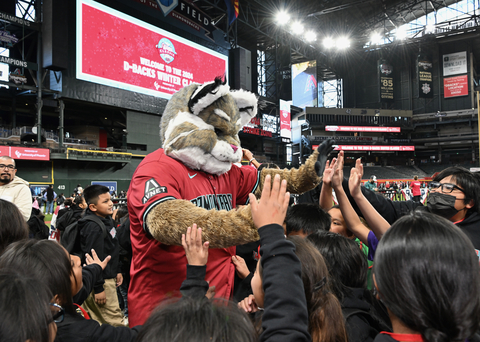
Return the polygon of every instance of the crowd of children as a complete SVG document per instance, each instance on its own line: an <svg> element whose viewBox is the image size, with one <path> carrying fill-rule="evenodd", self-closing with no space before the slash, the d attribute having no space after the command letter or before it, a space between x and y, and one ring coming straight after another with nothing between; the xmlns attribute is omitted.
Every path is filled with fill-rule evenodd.
<svg viewBox="0 0 480 342"><path fill-rule="evenodd" d="M319 203L291 205L286 181L266 176L260 201L250 194L251 215L260 237L259 242L240 247L231 261L237 272L235 300L214 298L215 290L205 278L210 242L202 240L202 229L193 222L181 239L187 266L185 278L179 289L182 298L171 298L159 303L143 326L128 327L128 266L131 253L128 212L118 212L114 222L113 205L109 189L98 184L86 187L58 213L56 225L63 235L62 242L30 239L28 227L16 206L0 199L0 341L38 342L55 341L222 341L415 342L479 341L477 334L480 322L480 274L478 252L480 248L478 180L469 170L453 167L442 171L431 183L431 199L426 207L416 201L393 202L360 185L364 168L358 159L347 180L343 176L344 153L340 152L337 157L325 164ZM339 204L332 204L332 190Z"/></svg>

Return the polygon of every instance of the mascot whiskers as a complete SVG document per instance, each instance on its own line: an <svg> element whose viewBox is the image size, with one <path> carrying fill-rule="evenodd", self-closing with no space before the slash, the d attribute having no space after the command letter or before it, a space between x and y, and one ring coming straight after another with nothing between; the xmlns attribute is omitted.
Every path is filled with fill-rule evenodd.
<svg viewBox="0 0 480 342"><path fill-rule="evenodd" d="M167 297L179 295L179 288L186 275L186 260L180 237L194 222L203 229L203 239L211 242L205 280L216 286L216 297L230 298L233 288L234 267L230 257L235 254L235 246L258 240L258 235L252 221L248 197L248 193L260 194L266 174L280 174L282 178L287 180L288 191L298 195L319 185L328 153L333 149L331 140L323 143L299 169L264 169L259 173L249 168L241 168L232 164L242 161L242 150L238 133L257 113L257 99L254 94L243 90L232 90L218 77L214 82L203 84L192 84L175 93L167 104L160 123L160 134L163 147L148 155L138 167L133 176L128 194L133 256L129 294L129 319L131 326L143 323L159 301ZM236 211L237 205L245 205Z"/></svg>

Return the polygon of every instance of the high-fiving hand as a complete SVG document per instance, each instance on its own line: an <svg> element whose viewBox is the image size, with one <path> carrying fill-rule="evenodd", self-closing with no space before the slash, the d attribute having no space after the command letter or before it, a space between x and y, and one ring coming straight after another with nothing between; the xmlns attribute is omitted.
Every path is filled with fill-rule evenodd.
<svg viewBox="0 0 480 342"><path fill-rule="evenodd" d="M202 229L200 228L197 229L197 225L193 223L192 227L188 227L186 234L182 234L182 245L185 251L188 264L195 266L203 266L207 264L208 258L208 254L209 242L202 243Z"/></svg>

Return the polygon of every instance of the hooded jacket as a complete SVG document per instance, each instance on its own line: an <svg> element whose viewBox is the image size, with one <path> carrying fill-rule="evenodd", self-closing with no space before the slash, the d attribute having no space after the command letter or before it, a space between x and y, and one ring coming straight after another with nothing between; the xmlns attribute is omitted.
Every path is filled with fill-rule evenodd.
<svg viewBox="0 0 480 342"><path fill-rule="evenodd" d="M17 176L15 176L13 180L7 184L0 186L0 199L2 199L14 203L19 209L26 222L30 218L32 209L32 198L28 182Z"/></svg>

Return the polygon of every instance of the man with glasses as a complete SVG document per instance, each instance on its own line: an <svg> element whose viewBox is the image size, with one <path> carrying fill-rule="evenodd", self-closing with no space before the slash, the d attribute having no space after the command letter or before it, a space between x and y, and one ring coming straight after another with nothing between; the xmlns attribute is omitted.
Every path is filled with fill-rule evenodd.
<svg viewBox="0 0 480 342"><path fill-rule="evenodd" d="M8 156L0 156L0 199L6 200L15 204L19 209L26 221L30 218L32 209L32 197L29 188L29 183L16 175L17 172L14 159Z"/></svg>

